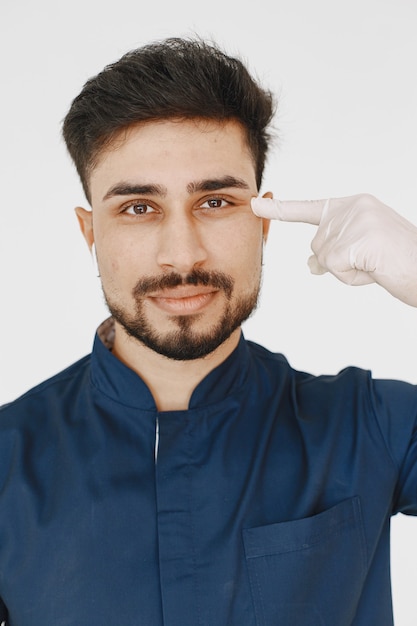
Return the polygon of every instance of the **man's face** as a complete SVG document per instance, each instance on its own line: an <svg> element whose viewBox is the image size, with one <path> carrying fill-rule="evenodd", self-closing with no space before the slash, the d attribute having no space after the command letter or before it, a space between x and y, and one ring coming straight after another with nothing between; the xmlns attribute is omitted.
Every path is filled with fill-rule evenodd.
<svg viewBox="0 0 417 626"><path fill-rule="evenodd" d="M103 290L109 308L116 322L116 332L125 332L153 350L172 359L196 359L210 353L237 330L256 305L260 282L262 246L269 224L253 215L249 200L257 194L254 165L241 126L231 121L225 123L203 120L146 122L130 129L102 154L90 178L93 213L83 211L78 214L88 243L95 242Z"/></svg>

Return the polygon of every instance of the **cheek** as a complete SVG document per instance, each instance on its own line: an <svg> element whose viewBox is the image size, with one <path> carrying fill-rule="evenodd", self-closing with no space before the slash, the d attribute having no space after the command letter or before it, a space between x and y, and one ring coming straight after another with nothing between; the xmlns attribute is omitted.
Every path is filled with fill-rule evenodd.
<svg viewBox="0 0 417 626"><path fill-rule="evenodd" d="M109 270L114 273L119 273L119 272L121 268L121 261L119 257L113 257L109 259Z"/></svg>
<svg viewBox="0 0 417 626"><path fill-rule="evenodd" d="M255 223L251 222L249 228L234 228L216 239L216 265L221 269L234 275L235 280L247 285L259 280L261 268L263 243L262 230L257 221Z"/></svg>
<svg viewBox="0 0 417 626"><path fill-rule="evenodd" d="M259 220L255 218L256 219L248 219L244 225L246 227L237 231L237 242L239 246L241 258L256 263L260 261L263 245L263 238L262 227Z"/></svg>
<svg viewBox="0 0 417 626"><path fill-rule="evenodd" d="M105 291L116 292L121 292L129 288L129 284L134 280L135 272L134 273L135 266L130 251L124 246L119 246L116 238L108 239L104 238L96 243L98 260L102 284Z"/></svg>
<svg viewBox="0 0 417 626"><path fill-rule="evenodd" d="M134 239L125 237L117 237L117 232L113 231L111 234L101 238L97 243L97 248L100 261L110 278L113 274L123 278L124 273L127 276L133 272L137 272L141 265L143 260L143 255L141 255L141 248Z"/></svg>
<svg viewBox="0 0 417 626"><path fill-rule="evenodd" d="M98 258L99 262L101 271L109 276L119 273L120 269L124 264L124 260L119 253L117 248L113 245L109 245L103 242L101 246L97 244Z"/></svg>

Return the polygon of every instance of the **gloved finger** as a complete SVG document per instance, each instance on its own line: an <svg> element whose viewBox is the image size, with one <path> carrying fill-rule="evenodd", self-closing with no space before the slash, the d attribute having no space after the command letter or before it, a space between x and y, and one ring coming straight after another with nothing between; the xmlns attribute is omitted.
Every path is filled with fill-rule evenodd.
<svg viewBox="0 0 417 626"><path fill-rule="evenodd" d="M370 273L355 269L351 269L346 271L333 271L332 274L339 280L347 285L352 286L359 286L368 285L374 283L375 281L371 273Z"/></svg>
<svg viewBox="0 0 417 626"><path fill-rule="evenodd" d="M277 199L265 198L259 196L251 199L251 203L252 211L259 217L291 222L302 222L314 225L319 225L323 211L328 207L329 200L320 200L298 201L294 200L286 201L281 201Z"/></svg>
<svg viewBox="0 0 417 626"><path fill-rule="evenodd" d="M309 258L307 262L311 273L315 275L321 275L328 272L328 269L320 265L319 261L316 255L314 254L309 257Z"/></svg>
<svg viewBox="0 0 417 626"><path fill-rule="evenodd" d="M371 273L363 271L350 267L346 269L340 270L331 267L327 268L319 262L319 260L316 255L312 255L308 260L308 265L312 274L317 275L321 275L328 272L330 273L344 283L353 286L359 286L374 283L375 279Z"/></svg>

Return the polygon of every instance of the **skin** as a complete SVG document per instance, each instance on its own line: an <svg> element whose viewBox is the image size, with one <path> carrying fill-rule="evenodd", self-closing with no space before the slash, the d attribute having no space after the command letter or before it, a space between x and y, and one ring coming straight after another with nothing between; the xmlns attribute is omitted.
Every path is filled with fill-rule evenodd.
<svg viewBox="0 0 417 626"><path fill-rule="evenodd" d="M138 306L133 291L140 278L158 278L175 273L184 277L194 270L219 271L233 279L233 291L228 296L224 289L206 285L183 285L148 291L139 301L148 324L162 337L178 329L180 316L194 333L203 333L220 322L228 307L234 307L239 299L247 297L260 286L262 249L268 233L269 221L255 216L250 208L250 199L258 194L253 160L248 148L242 127L235 121L220 122L205 120L166 120L140 124L123 132L112 146L102 153L89 179L92 211L78 207L76 211L82 232L90 248L95 243L102 285L107 301L113 303L131 318L135 318ZM194 387L233 351L240 339L240 326L215 349L204 357L192 360L175 360L159 354L128 334L123 326L116 321L114 354L142 377L149 387L159 410L186 410ZM207 181L217 181L215 190L207 190Z"/></svg>

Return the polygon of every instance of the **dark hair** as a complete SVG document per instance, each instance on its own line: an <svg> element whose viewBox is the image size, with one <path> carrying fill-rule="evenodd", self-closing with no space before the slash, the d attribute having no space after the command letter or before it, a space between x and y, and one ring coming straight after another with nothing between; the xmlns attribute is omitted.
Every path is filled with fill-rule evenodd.
<svg viewBox="0 0 417 626"><path fill-rule="evenodd" d="M102 150L109 145L121 130L140 122L174 118L204 118L222 121L234 119L241 123L247 134L248 145L253 156L258 187L260 187L270 137L267 128L271 121L274 111L273 95L259 86L239 59L228 56L215 45L196 39L169 38L128 52L120 60L105 67L103 71L86 82L80 94L75 98L63 122L63 135L69 152L75 164L86 195L90 201L88 179Z"/></svg>

